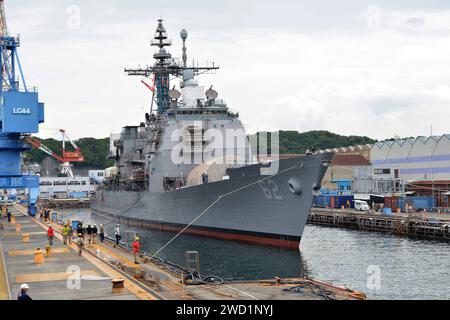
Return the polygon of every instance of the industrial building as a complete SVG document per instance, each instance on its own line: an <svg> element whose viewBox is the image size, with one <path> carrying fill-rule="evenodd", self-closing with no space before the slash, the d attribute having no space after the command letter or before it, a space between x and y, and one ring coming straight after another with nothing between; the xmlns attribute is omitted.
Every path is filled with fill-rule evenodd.
<svg viewBox="0 0 450 320"><path fill-rule="evenodd" d="M358 153L353 154L351 153L336 153L322 181L322 193L330 193L343 195L355 193L366 193L370 191L371 187L362 185L363 181L365 182L372 177L372 164L364 157Z"/></svg>
<svg viewBox="0 0 450 320"><path fill-rule="evenodd" d="M345 147L334 148L321 150L318 152L321 153L332 152L338 154L346 154L353 155L357 154L360 155L370 162L371 158L371 150L373 145L371 144L367 144L365 145L361 145Z"/></svg>
<svg viewBox="0 0 450 320"><path fill-rule="evenodd" d="M55 198L64 199L82 195L83 197L87 197L92 194L95 193L98 183L97 181L89 177L40 177L40 185L39 189L40 193L40 198Z"/></svg>
<svg viewBox="0 0 450 320"><path fill-rule="evenodd" d="M320 153L327 152L336 152L335 158L324 179L323 184L325 193L328 193L334 183L335 194L372 194L386 196L407 196L411 199L415 198L430 198L431 207L437 207L450 208L450 134L446 135L392 140L380 142L371 145L367 145L321 150ZM365 165L358 165L357 156L366 159L371 166ZM351 192L347 192L350 186L352 186Z"/></svg>
<svg viewBox="0 0 450 320"><path fill-rule="evenodd" d="M441 136L420 137L413 139L406 139L376 143L371 150L371 161L373 165L373 175L374 179L382 179L396 183L403 183L407 194L425 197L434 197L437 207L449 207L450 185L450 135L443 135Z"/></svg>

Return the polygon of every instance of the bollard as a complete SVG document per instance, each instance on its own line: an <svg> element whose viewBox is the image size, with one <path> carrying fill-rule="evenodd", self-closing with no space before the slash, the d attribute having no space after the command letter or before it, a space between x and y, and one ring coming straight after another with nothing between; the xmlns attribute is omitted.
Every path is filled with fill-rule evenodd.
<svg viewBox="0 0 450 320"><path fill-rule="evenodd" d="M25 243L29 243L29 239L30 235L28 234L23 234L22 238L22 242Z"/></svg>
<svg viewBox="0 0 450 320"><path fill-rule="evenodd" d="M45 256L46 258L50 258L51 256L51 247L50 245L46 245L45 250Z"/></svg>
<svg viewBox="0 0 450 320"><path fill-rule="evenodd" d="M123 292L125 287L124 284L124 279L121 278L117 278L112 280L112 293L121 293Z"/></svg>
<svg viewBox="0 0 450 320"><path fill-rule="evenodd" d="M16 233L20 233L21 231L21 229L22 225L18 224L16 224L15 230L16 228Z"/></svg>
<svg viewBox="0 0 450 320"><path fill-rule="evenodd" d="M11 217L11 224L15 224L16 222L15 217L13 214Z"/></svg>
<svg viewBox="0 0 450 320"><path fill-rule="evenodd" d="M44 262L44 256L43 251L39 248L37 248L34 255L34 263L37 264L43 264Z"/></svg>

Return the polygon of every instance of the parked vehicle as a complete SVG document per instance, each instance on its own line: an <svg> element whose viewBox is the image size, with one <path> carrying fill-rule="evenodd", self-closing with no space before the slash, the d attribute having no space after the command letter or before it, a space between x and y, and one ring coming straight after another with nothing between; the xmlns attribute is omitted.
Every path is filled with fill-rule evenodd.
<svg viewBox="0 0 450 320"><path fill-rule="evenodd" d="M370 209L370 208L367 202L362 200L354 200L354 206L355 210L362 211L369 211Z"/></svg>
<svg viewBox="0 0 450 320"><path fill-rule="evenodd" d="M2 196L0 200L0 205L3 205L10 206L14 205L14 200L10 199L6 196Z"/></svg>

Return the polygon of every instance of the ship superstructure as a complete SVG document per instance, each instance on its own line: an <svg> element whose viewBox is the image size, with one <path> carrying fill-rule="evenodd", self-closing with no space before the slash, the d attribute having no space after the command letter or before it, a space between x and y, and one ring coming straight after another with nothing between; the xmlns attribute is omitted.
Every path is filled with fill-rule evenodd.
<svg viewBox="0 0 450 320"><path fill-rule="evenodd" d="M226 103L212 86L200 86L196 77L201 74L214 72L219 68L214 65L204 67L188 66L186 42L188 34L184 29L180 34L183 44L182 61L173 58L168 49L172 44L160 19L151 45L158 48L154 55L155 63L147 68L124 69L128 75L144 77L151 80L152 84L144 82L153 93L152 106L140 125L124 127L122 133L111 139L111 157L116 163L113 176L105 182L105 189L100 189L93 204L94 209L121 217L126 217L128 222L169 231L177 231L187 227L186 232L209 236L291 248L297 248L312 203L313 193L319 191L321 181L332 155L326 154L270 162L266 164L257 163L249 140L238 114L230 111ZM273 154L277 146L271 145ZM179 89L175 86L178 80Z"/></svg>
<svg viewBox="0 0 450 320"><path fill-rule="evenodd" d="M224 168L246 164L250 164L253 160L252 152L242 124L237 114L230 112L224 100L219 98L212 86L207 90L198 84L197 75L217 70L217 66L187 66L186 41L187 31L183 29L180 35L183 41L183 62L173 59L167 48L173 43L168 39L162 20L158 20L158 24L152 45L159 49L154 55L155 63L152 67L124 70L128 75L145 77L154 80L154 85L150 87L154 93L151 109L144 122L137 126L124 127L119 139L115 140L111 158L116 160L119 174L115 182L117 187L127 190L147 190L151 192L161 192L188 185L188 175L200 164L214 163L217 170L218 163ZM226 136L235 135L241 145L226 144ZM171 86L170 76L180 80L180 91ZM224 170L219 177L208 176L209 181L215 181L226 175ZM192 177L190 185L200 183ZM157 109L153 110L153 101L156 101Z"/></svg>

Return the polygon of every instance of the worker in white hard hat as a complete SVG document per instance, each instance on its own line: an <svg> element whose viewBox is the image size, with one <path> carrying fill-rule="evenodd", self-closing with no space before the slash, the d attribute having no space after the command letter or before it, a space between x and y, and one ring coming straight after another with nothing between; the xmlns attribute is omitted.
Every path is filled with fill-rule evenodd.
<svg viewBox="0 0 450 320"><path fill-rule="evenodd" d="M33 299L28 295L29 286L25 283L26 284L22 284L20 288L21 290L18 296L18 300L21 301L28 301Z"/></svg>

